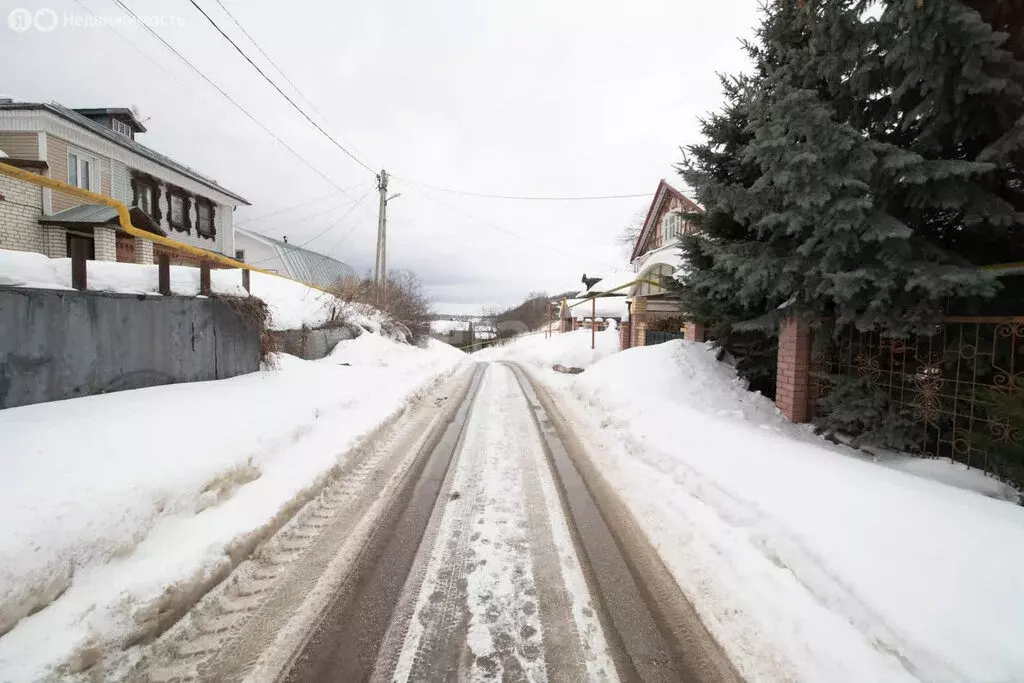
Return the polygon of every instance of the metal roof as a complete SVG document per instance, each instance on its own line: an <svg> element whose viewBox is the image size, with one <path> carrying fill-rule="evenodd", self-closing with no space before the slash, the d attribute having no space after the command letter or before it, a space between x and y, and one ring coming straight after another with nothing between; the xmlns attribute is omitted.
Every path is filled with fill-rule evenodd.
<svg viewBox="0 0 1024 683"><path fill-rule="evenodd" d="M81 204L51 215L41 215L37 221L42 225L57 225L63 227L88 227L111 223L121 230L117 211L110 206L99 204ZM150 217L137 207L133 207L129 211L133 226L161 236L166 236L166 232L161 229Z"/></svg>
<svg viewBox="0 0 1024 683"><path fill-rule="evenodd" d="M41 216L46 222L61 223L76 223L99 224L108 222L117 218L117 211L109 206L98 204L82 204L51 215Z"/></svg>
<svg viewBox="0 0 1024 683"><path fill-rule="evenodd" d="M236 234L241 233L272 245L283 262L289 276L296 280L323 288L328 288L344 277L356 277L356 272L351 266L323 254L257 233L239 228L235 228Z"/></svg>
<svg viewBox="0 0 1024 683"><path fill-rule="evenodd" d="M246 199L222 187L214 180L200 174L194 170L129 138L103 126L76 111L55 103L0 102L0 110L43 110L63 118L139 155L177 172L197 182L226 195L246 205L251 205Z"/></svg>

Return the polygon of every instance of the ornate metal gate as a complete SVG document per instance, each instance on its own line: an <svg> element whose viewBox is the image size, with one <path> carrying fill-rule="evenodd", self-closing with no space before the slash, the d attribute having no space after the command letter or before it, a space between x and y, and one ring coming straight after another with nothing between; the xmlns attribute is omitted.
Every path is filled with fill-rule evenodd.
<svg viewBox="0 0 1024 683"><path fill-rule="evenodd" d="M860 377L887 392L890 403L908 409L920 429L916 437L918 455L944 457L1021 481L1024 464L1024 317L948 317L934 334L905 338L888 338L875 333L846 332L838 338L817 341L811 364L811 398L816 416L823 410L818 399L828 394L837 375Z"/></svg>

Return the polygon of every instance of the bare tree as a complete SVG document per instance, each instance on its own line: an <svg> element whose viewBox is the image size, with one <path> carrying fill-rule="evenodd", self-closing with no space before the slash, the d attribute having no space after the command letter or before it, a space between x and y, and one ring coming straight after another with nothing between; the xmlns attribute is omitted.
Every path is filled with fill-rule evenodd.
<svg viewBox="0 0 1024 683"><path fill-rule="evenodd" d="M632 218L622 229L617 239L618 243L631 253L639 237L641 232L646 218L646 211L638 211Z"/></svg>

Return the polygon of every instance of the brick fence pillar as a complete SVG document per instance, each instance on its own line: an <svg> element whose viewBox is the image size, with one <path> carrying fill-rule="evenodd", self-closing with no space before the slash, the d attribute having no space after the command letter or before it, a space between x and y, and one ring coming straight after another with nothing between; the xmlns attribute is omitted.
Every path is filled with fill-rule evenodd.
<svg viewBox="0 0 1024 683"><path fill-rule="evenodd" d="M645 346L645 338L648 321L647 305L646 298L642 297L637 297L632 303L630 324L631 332L631 347L641 346Z"/></svg>
<svg viewBox="0 0 1024 683"><path fill-rule="evenodd" d="M780 408L786 417L793 422L808 422L811 416L810 407L810 385L811 335L808 323L791 316L782 322L779 337L777 363L776 405Z"/></svg>
<svg viewBox="0 0 1024 683"><path fill-rule="evenodd" d="M685 325L685 338L690 341L703 342L706 340L705 331L705 326L703 323L693 322L687 322Z"/></svg>
<svg viewBox="0 0 1024 683"><path fill-rule="evenodd" d="M116 233L114 228L96 226L93 231L94 237L94 256L96 261L117 261L116 244Z"/></svg>
<svg viewBox="0 0 1024 683"><path fill-rule="evenodd" d="M631 347L630 329L631 325L627 320L619 323L620 350L625 350Z"/></svg>

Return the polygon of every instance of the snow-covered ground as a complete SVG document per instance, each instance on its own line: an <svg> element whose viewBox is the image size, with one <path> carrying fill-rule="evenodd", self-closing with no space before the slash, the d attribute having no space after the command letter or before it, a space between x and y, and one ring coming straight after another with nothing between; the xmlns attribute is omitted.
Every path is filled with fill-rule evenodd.
<svg viewBox="0 0 1024 683"><path fill-rule="evenodd" d="M614 353L611 330L601 334L597 353L590 350L589 332L529 338L476 354L522 360L560 395L603 473L627 503L702 618L747 680L866 681L1024 681L1024 573L1024 508L998 498L1015 496L1006 486L948 461L895 459L878 462L814 436L809 427L788 423L765 397L747 392L730 367L716 361L707 345L681 341ZM576 377L551 372L554 363L589 368Z"/></svg>
<svg viewBox="0 0 1024 683"><path fill-rule="evenodd" d="M274 330L298 329L304 326L317 327L337 317L374 331L378 330L383 319L380 312L366 305L348 303L326 293L285 278L252 271L250 282L251 294L262 299L268 304L271 313L270 326ZM0 250L0 285L71 290L71 259L51 259L38 253ZM87 267L89 290L133 294L158 294L158 266L96 261L89 261ZM199 268L171 265L171 292L178 295L195 296L199 291ZM215 294L245 296L240 270L216 269L211 271L211 288Z"/></svg>
<svg viewBox="0 0 1024 683"><path fill-rule="evenodd" d="M228 565L233 544L264 527L287 504L339 462L339 457L405 406L413 394L463 362L465 354L435 340L422 349L368 333L341 343L322 361L305 361L286 355L276 356L272 369L219 381L164 386L0 410L3 471L0 482L0 633L16 621L15 627L0 638L0 681L29 681L42 679L53 666L87 659L110 643L121 645L151 628L159 613L187 596L189 587Z"/></svg>

